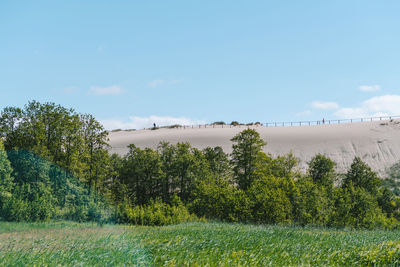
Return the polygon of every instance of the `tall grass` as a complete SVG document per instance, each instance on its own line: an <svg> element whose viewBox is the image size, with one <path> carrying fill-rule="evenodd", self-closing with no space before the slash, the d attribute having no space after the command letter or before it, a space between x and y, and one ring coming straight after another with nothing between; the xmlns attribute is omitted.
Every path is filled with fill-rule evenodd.
<svg viewBox="0 0 400 267"><path fill-rule="evenodd" d="M0 234L0 266L56 266L60 265L65 266L133 266L149 266L151 259L147 251L139 247L138 240L133 239L129 234L129 227L113 226L100 227L93 225L82 225L68 224L64 226L56 225L53 227L49 227L41 225L34 226L30 230L13 232L13 230ZM25 227L21 224L22 226L17 226L16 229L20 230ZM32 224L26 227L33 226Z"/></svg>
<svg viewBox="0 0 400 267"><path fill-rule="evenodd" d="M160 227L108 225L101 227L94 224L80 224L65 222L44 224L21 224L0 223L0 266L48 265L77 266L194 266L262 266L269 265L276 266L311 265L315 266L340 265L400 265L400 231L386 231L382 230L368 231L340 229L342 230L306 227L308 228L281 226L264 226L218 223L192 223Z"/></svg>

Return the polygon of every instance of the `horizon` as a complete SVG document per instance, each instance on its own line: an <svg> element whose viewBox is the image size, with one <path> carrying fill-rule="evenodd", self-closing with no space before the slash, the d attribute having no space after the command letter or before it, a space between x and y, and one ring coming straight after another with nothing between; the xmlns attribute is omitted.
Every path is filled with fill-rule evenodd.
<svg viewBox="0 0 400 267"><path fill-rule="evenodd" d="M147 3L132 3L121 1L110 3L96 1L59 3L44 1L21 4L4 0L0 5L0 30L4 40L0 45L1 70L3 84L0 93L0 109L9 106L21 106L34 99L43 102L54 102L82 113L92 113L108 130L149 128L155 123L161 126L177 124L195 125L223 121L252 122L307 121L400 115L399 70L400 55L396 45L400 40L398 27L400 20L397 14L400 6L398 2L380 3L372 1L337 1L333 3L322 3L315 1L288 4L257 1L242 3L204 1L200 3L189 3L182 1Z"/></svg>

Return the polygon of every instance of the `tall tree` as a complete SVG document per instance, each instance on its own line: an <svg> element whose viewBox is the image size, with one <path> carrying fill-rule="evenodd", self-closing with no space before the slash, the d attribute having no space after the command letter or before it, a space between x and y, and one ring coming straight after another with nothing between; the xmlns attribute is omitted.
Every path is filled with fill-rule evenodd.
<svg viewBox="0 0 400 267"><path fill-rule="evenodd" d="M371 170L371 168L358 157L355 157L352 164L345 177L343 181L343 187L347 188L351 186L362 188L372 194L376 194L380 185L381 185L381 181L376 173Z"/></svg>
<svg viewBox="0 0 400 267"><path fill-rule="evenodd" d="M7 154L4 149L4 145L0 139L0 211L2 210L2 206L4 202L11 198L11 194L13 186L13 177L11 176L12 172L12 170L10 162L8 158Z"/></svg>
<svg viewBox="0 0 400 267"><path fill-rule="evenodd" d="M317 154L317 155L313 157L309 163L309 167L308 172L314 183L321 185L328 186L332 186L334 181L335 175L335 169L336 163L329 158L324 155L320 154Z"/></svg>
<svg viewBox="0 0 400 267"><path fill-rule="evenodd" d="M204 149L203 148L203 153L210 167L210 171L216 176L221 178L228 179L231 173L231 168L229 160L228 154L225 153L221 147L218 146L213 148L212 147L208 147Z"/></svg>
<svg viewBox="0 0 400 267"><path fill-rule="evenodd" d="M157 152L149 148L141 149L132 144L127 147L129 147L129 152L124 158L121 176L122 183L126 185L128 190L128 198L130 198L131 202L140 205L147 204L151 199L155 199L161 195L160 189L161 187L160 182L162 175L161 163L160 158Z"/></svg>
<svg viewBox="0 0 400 267"><path fill-rule="evenodd" d="M246 129L231 139L232 142L234 143L232 147L233 149L231 162L232 162L234 174L236 181L241 189L245 190L249 188L257 176L256 173L257 165L261 158L263 153L262 148L267 144L260 137L259 133L253 129Z"/></svg>

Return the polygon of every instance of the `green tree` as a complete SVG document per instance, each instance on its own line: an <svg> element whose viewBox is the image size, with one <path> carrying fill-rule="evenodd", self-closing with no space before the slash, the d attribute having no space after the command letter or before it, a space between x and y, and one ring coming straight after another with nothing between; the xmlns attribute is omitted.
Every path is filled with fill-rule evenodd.
<svg viewBox="0 0 400 267"><path fill-rule="evenodd" d="M178 192L178 195L185 204L191 199L191 195L197 183L209 176L209 166L203 154L198 149L192 148L189 143L177 143L175 150L175 155L171 166L176 177L175 182L176 180L175 188Z"/></svg>
<svg viewBox="0 0 400 267"><path fill-rule="evenodd" d="M128 146L129 148L129 153L124 158L121 176L122 182L126 185L129 192L128 196L132 203L140 205L147 204L151 199L155 199L161 195L160 188L162 173L160 157L157 152L149 148L143 149L138 148L132 144Z"/></svg>
<svg viewBox="0 0 400 267"><path fill-rule="evenodd" d="M291 223L293 206L287 193L288 183L287 185L288 180L265 175L260 177L252 183L251 187L248 189L247 193L251 202L252 218L255 222L264 223Z"/></svg>
<svg viewBox="0 0 400 267"><path fill-rule="evenodd" d="M295 213L296 221L302 225L310 224L315 225L326 225L329 223L333 211L334 203L330 196L329 191L330 189L320 184L314 183L312 179L307 177L296 180L296 185L299 191L296 197L295 202Z"/></svg>
<svg viewBox="0 0 400 267"><path fill-rule="evenodd" d="M4 149L4 145L0 139L0 211L2 211L3 204L8 201L9 201L12 195L12 191L14 186L12 174L12 170L10 162L8 158L7 154Z"/></svg>
<svg viewBox="0 0 400 267"><path fill-rule="evenodd" d="M372 194L362 187L355 187L351 184L346 188L338 188L335 192L335 210L332 215L331 225L343 227L348 226L358 228L362 228L371 229L375 227L385 227L389 223L378 204L377 199Z"/></svg>
<svg viewBox="0 0 400 267"><path fill-rule="evenodd" d="M260 137L259 133L252 129L246 129L231 139L232 142L234 143L232 147L233 149L231 156L232 157L231 161L233 166L234 177L237 183L241 189L246 190L250 187L252 183L256 178L256 171L258 163L261 161L262 153L263 155L262 149L266 144Z"/></svg>
<svg viewBox="0 0 400 267"><path fill-rule="evenodd" d="M168 142L160 142L157 149L160 156L162 173L163 173L162 182L162 200L167 203L171 202L170 201L171 193L175 188L176 183L177 185L176 176L176 171L173 169L176 151L176 147Z"/></svg>
<svg viewBox="0 0 400 267"><path fill-rule="evenodd" d="M107 156L107 152L105 149L107 146L107 137L108 133L104 129L102 125L90 114L86 114L80 116L82 124L81 132L83 139L84 149L83 153L80 154L81 160L85 164L83 169L83 173L84 179L90 185L89 189L101 187L99 183L103 180L101 176L106 173L101 169L108 164L105 162L108 160Z"/></svg>
<svg viewBox="0 0 400 267"><path fill-rule="evenodd" d="M225 221L235 221L233 222L242 221L250 221L251 217L251 204L247 195L240 189L238 189L226 180L220 177L210 177L199 182L193 194L194 196L193 200L189 205L191 210L200 217L205 217L211 219L215 219Z"/></svg>
<svg viewBox="0 0 400 267"><path fill-rule="evenodd" d="M309 175L315 184L327 186L332 186L334 181L335 175L335 169L336 163L329 158L324 155L320 154L317 154L317 155L313 157L309 163L308 162L309 167L308 171Z"/></svg>
<svg viewBox="0 0 400 267"><path fill-rule="evenodd" d="M208 147L202 150L205 158L207 161L210 168L210 171L215 175L224 179L228 179L229 181L231 174L231 168L228 154L225 153L221 147L218 146L213 148L212 147Z"/></svg>
<svg viewBox="0 0 400 267"><path fill-rule="evenodd" d="M350 187L351 184L355 187L359 187L366 190L372 194L377 194L379 186L381 185L381 181L376 173L371 170L371 168L358 157L355 157L352 164L345 177L342 186L346 188Z"/></svg>
<svg viewBox="0 0 400 267"><path fill-rule="evenodd" d="M295 170L295 168L298 164L298 159L294 156L295 155L291 152L286 155L282 156L278 156L277 158L272 160L270 164L269 163L271 170L271 174L277 177L281 177L294 178L299 175Z"/></svg>

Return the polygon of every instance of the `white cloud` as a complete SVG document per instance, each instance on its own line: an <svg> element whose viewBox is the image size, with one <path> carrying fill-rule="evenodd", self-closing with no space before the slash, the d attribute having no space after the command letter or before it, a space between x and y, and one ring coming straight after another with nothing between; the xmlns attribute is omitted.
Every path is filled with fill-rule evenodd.
<svg viewBox="0 0 400 267"><path fill-rule="evenodd" d="M326 110L330 110L339 108L339 105L337 103L333 102L327 102L315 101L311 104L313 108L317 109Z"/></svg>
<svg viewBox="0 0 400 267"><path fill-rule="evenodd" d="M359 90L365 92L372 92L377 91L381 89L381 86L379 85L363 85L359 87Z"/></svg>
<svg viewBox="0 0 400 267"><path fill-rule="evenodd" d="M370 117L386 116L395 115L400 115L400 95L385 95L381 96L373 97L363 102L357 107L341 108L334 113L336 117L345 119L349 118Z"/></svg>
<svg viewBox="0 0 400 267"><path fill-rule="evenodd" d="M107 130L120 129L140 129L153 127L153 122L158 126L165 126L177 124L182 125L194 125L203 124L206 122L199 120L194 120L184 117L157 116L154 115L147 117L130 116L128 120L115 119L101 120L100 121Z"/></svg>
<svg viewBox="0 0 400 267"><path fill-rule="evenodd" d="M90 95L118 95L122 93L123 92L122 88L116 85L112 85L114 86L106 87L102 87L94 86L90 87L89 92Z"/></svg>

